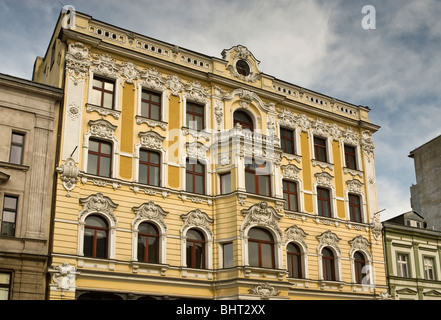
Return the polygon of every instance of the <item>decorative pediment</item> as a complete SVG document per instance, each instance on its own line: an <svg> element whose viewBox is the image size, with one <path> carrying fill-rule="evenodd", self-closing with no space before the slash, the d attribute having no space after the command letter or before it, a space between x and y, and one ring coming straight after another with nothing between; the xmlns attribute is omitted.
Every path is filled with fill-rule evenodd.
<svg viewBox="0 0 441 320"><path fill-rule="evenodd" d="M301 243L304 248L307 249L308 247L305 241L305 238L308 234L304 232L304 230L295 225L290 227L285 231L285 236L286 242L294 241L295 242Z"/></svg>
<svg viewBox="0 0 441 320"><path fill-rule="evenodd" d="M92 61L93 71L99 73L100 75L109 76L115 78L117 78L121 67L116 61L116 60L106 53L105 54L93 55L92 56L93 60Z"/></svg>
<svg viewBox="0 0 441 320"><path fill-rule="evenodd" d="M88 124L89 124L90 128L90 134L93 136L103 138L109 138L109 139L113 138L115 130L118 127L112 124L108 121L103 119L98 119L100 120L90 120Z"/></svg>
<svg viewBox="0 0 441 320"><path fill-rule="evenodd" d="M278 213L275 208L271 207L265 202L260 202L260 203L253 205L247 209L243 209L242 213L245 217L241 229L243 232L247 227L252 226L256 226L269 227L278 232L281 238L282 236L282 232L278 226L278 222L283 216Z"/></svg>
<svg viewBox="0 0 441 320"><path fill-rule="evenodd" d="M348 144L355 146L359 145L360 143L360 138L358 134L354 132L354 130L348 127L344 132L343 135L343 141Z"/></svg>
<svg viewBox="0 0 441 320"><path fill-rule="evenodd" d="M137 207L133 207L132 209L136 215L136 216L132 224L133 228L139 221L146 220L151 220L161 224L164 230L167 230L167 227L164 221L164 217L169 213L164 211L161 206L157 205L152 201L147 202Z"/></svg>
<svg viewBox="0 0 441 320"><path fill-rule="evenodd" d="M97 193L89 196L86 198L80 199L80 202L84 209L79 213L80 218L85 215L92 213L102 213L112 218L116 222L117 220L114 214L114 210L118 205L113 202L109 197L105 196L101 193Z"/></svg>
<svg viewBox="0 0 441 320"><path fill-rule="evenodd" d="M435 297L439 297L437 298L441 297L441 292L437 290L429 290L431 291L424 292L423 294L424 296Z"/></svg>
<svg viewBox="0 0 441 320"><path fill-rule="evenodd" d="M315 174L316 180L317 185L319 186L332 188L332 181L334 177L328 173L326 172L320 172Z"/></svg>
<svg viewBox="0 0 441 320"><path fill-rule="evenodd" d="M192 81L191 83L185 86L186 91L187 91L186 95L187 99L197 102L206 103L207 101L208 95L202 86L198 81Z"/></svg>
<svg viewBox="0 0 441 320"><path fill-rule="evenodd" d="M149 89L151 89L161 91L165 88L164 87L166 81L164 77L154 68L149 68L151 69L144 70L140 73L141 83L141 85Z"/></svg>
<svg viewBox="0 0 441 320"><path fill-rule="evenodd" d="M166 138L161 136L161 135L154 131L149 131L147 132L141 132L139 133L140 141L141 146L146 148L158 150L161 150L163 141Z"/></svg>
<svg viewBox="0 0 441 320"><path fill-rule="evenodd" d="M320 252L323 247L329 246L333 248L339 252L337 253L341 253L339 248L338 243L341 239L334 233L332 231L328 230L328 231L322 233L321 235L317 236L317 238L319 242L318 251Z"/></svg>
<svg viewBox="0 0 441 320"><path fill-rule="evenodd" d="M369 257L371 257L370 248L371 244L367 239L360 235L359 235L353 239L349 241L349 243L351 247L351 252L356 252L354 251L360 250L369 255Z"/></svg>
<svg viewBox="0 0 441 320"><path fill-rule="evenodd" d="M195 209L186 214L181 215L181 219L185 222L184 223L181 229L181 232L190 228L194 227L198 227L204 229L208 234L212 235L212 232L210 228L210 225L214 220L209 217L205 212L203 212L199 209Z"/></svg>
<svg viewBox="0 0 441 320"><path fill-rule="evenodd" d="M298 180L299 178L299 173L301 169L296 166L292 164L288 164L290 165L285 165L281 166L283 178L288 179L294 180Z"/></svg>
<svg viewBox="0 0 441 320"><path fill-rule="evenodd" d="M418 293L418 292L409 288L405 288L397 290L396 289L396 294L413 295L417 295Z"/></svg>
<svg viewBox="0 0 441 320"><path fill-rule="evenodd" d="M73 77L76 85L79 79L87 74L91 63L89 57L89 50L82 43L78 42L76 43L71 43L66 54L66 68Z"/></svg>
<svg viewBox="0 0 441 320"><path fill-rule="evenodd" d="M179 93L183 92L185 86L181 79L177 76L175 75L171 75L167 77L165 83L166 87L171 91L170 94L175 96L179 96Z"/></svg>
<svg viewBox="0 0 441 320"><path fill-rule="evenodd" d="M120 67L120 72L125 78L122 83L123 87L125 82L132 84L133 84L136 79L137 81L140 77L140 71L138 67L134 64L131 62L123 62Z"/></svg>
<svg viewBox="0 0 441 320"><path fill-rule="evenodd" d="M249 82L254 82L260 79L261 77L258 67L260 63L246 47L241 45L237 45L227 50L228 49L222 50L222 58L228 62L226 68L230 71L232 76L241 80Z"/></svg>
<svg viewBox="0 0 441 320"><path fill-rule="evenodd" d="M348 187L348 191L352 193L362 194L362 189L363 183L356 179L352 179L354 180L350 180L346 181L346 183Z"/></svg>
<svg viewBox="0 0 441 320"><path fill-rule="evenodd" d="M208 160L206 153L209 148L203 144L195 141L193 142L186 143L186 156L191 159L195 159L207 162Z"/></svg>

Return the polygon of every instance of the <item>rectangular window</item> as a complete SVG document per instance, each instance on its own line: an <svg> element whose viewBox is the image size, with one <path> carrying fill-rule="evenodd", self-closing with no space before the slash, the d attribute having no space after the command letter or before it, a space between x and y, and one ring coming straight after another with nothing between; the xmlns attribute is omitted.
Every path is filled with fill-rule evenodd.
<svg viewBox="0 0 441 320"><path fill-rule="evenodd" d="M222 244L223 258L223 268L229 268L234 267L233 252L233 243L231 242L227 243Z"/></svg>
<svg viewBox="0 0 441 320"><path fill-rule="evenodd" d="M23 159L24 141L24 134L14 132L12 133L11 144L9 162L15 164L22 164Z"/></svg>
<svg viewBox="0 0 441 320"><path fill-rule="evenodd" d="M331 209L330 196L330 192L328 189L322 188L317 188L317 193L318 213L319 215L325 217L331 217Z"/></svg>
<svg viewBox="0 0 441 320"><path fill-rule="evenodd" d="M229 172L227 173L219 174L220 184L220 194L226 194L231 192L231 173Z"/></svg>
<svg viewBox="0 0 441 320"><path fill-rule="evenodd" d="M141 104L141 116L155 120L161 121L161 94L150 91L144 90L142 91Z"/></svg>
<svg viewBox="0 0 441 320"><path fill-rule="evenodd" d="M281 143L281 147L284 153L295 154L294 134L294 131L288 129L280 128Z"/></svg>
<svg viewBox="0 0 441 320"><path fill-rule="evenodd" d="M9 297L11 285L11 274L9 273L2 273L4 272L0 273L0 300L9 300Z"/></svg>
<svg viewBox="0 0 441 320"><path fill-rule="evenodd" d="M424 269L425 279L430 280L435 280L434 267L434 259L431 257L424 257Z"/></svg>
<svg viewBox="0 0 441 320"><path fill-rule="evenodd" d="M93 80L92 91L91 103L98 106L109 109L114 109L115 84L115 80L110 80L98 77L95 76Z"/></svg>
<svg viewBox="0 0 441 320"><path fill-rule="evenodd" d="M199 161L187 159L186 166L186 191L189 192L201 194L205 194L205 165L201 164Z"/></svg>
<svg viewBox="0 0 441 320"><path fill-rule="evenodd" d="M253 159L252 162L245 165L245 183L246 191L248 192L266 196L271 196L271 171L269 167L270 165L267 161L261 164L257 164Z"/></svg>
<svg viewBox="0 0 441 320"><path fill-rule="evenodd" d="M315 159L322 162L328 162L327 155L327 151L326 140L322 138L316 137L314 137L314 147Z"/></svg>
<svg viewBox="0 0 441 320"><path fill-rule="evenodd" d="M106 177L111 177L112 153L112 147L111 143L106 142L98 140L90 139L89 142L87 172L91 174Z"/></svg>
<svg viewBox="0 0 441 320"><path fill-rule="evenodd" d="M345 165L347 168L357 170L356 155L356 148L354 147L349 146L345 145L344 147L345 159Z"/></svg>
<svg viewBox="0 0 441 320"><path fill-rule="evenodd" d="M151 151L145 150L140 150L139 159L139 173L138 182L141 183L156 186L160 186L160 157L159 153Z"/></svg>
<svg viewBox="0 0 441 320"><path fill-rule="evenodd" d="M18 197L5 195L4 197L2 217L1 232L1 236L14 237L15 235L16 223L16 219L18 203Z"/></svg>
<svg viewBox="0 0 441 320"><path fill-rule="evenodd" d="M354 222L362 222L361 215L361 209L360 198L358 195L350 194L349 195L349 206L350 220Z"/></svg>
<svg viewBox="0 0 441 320"><path fill-rule="evenodd" d="M408 255L404 254L398 254L397 262L398 266L398 276L403 277L409 277L408 262Z"/></svg>
<svg viewBox="0 0 441 320"><path fill-rule="evenodd" d="M188 128L200 131L204 129L205 129L204 118L204 106L189 102L187 102L186 111L186 125Z"/></svg>
<svg viewBox="0 0 441 320"><path fill-rule="evenodd" d="M298 211L297 187L296 183L291 181L283 180L283 197L285 200L285 210L294 211Z"/></svg>

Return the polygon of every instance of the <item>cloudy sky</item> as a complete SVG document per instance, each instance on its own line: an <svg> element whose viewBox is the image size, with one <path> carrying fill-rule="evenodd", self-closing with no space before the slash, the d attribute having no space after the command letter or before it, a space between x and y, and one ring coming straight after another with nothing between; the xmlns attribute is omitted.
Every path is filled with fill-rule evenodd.
<svg viewBox="0 0 441 320"><path fill-rule="evenodd" d="M374 134L376 170L380 209L387 209L381 214L384 220L410 210L410 186L416 182L412 158L408 158L409 152L441 134L441 0L362 0L124 0L0 0L0 72L30 80L35 57L44 55L60 11L65 4L73 5L77 11L88 14L96 19L188 49L220 58L222 50L240 44L246 46L261 63L260 70L279 79L358 105L371 107L370 120L382 128ZM375 14L375 29L363 29L363 20L373 26L374 20L367 20ZM374 10L361 12L364 5L370 5Z"/></svg>

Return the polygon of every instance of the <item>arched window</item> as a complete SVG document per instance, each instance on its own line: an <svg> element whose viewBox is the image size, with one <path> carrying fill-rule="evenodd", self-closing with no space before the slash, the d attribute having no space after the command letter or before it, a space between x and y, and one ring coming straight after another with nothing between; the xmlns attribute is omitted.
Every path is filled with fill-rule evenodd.
<svg viewBox="0 0 441 320"><path fill-rule="evenodd" d="M245 112L243 111L236 111L234 112L233 121L234 121L233 126L235 127L238 122L241 125L242 129L248 129L253 132L254 126L252 118Z"/></svg>
<svg viewBox="0 0 441 320"><path fill-rule="evenodd" d="M250 228L248 235L248 246L249 262L250 266L253 266L267 268L275 268L274 245L274 241L272 236L270 232L266 230L259 228Z"/></svg>
<svg viewBox="0 0 441 320"><path fill-rule="evenodd" d="M155 263L159 263L159 233L156 227L150 223L144 222L139 225L138 232L138 261L142 262Z"/></svg>
<svg viewBox="0 0 441 320"><path fill-rule="evenodd" d="M205 238L203 234L199 231L195 229L190 229L187 233L186 247L187 267L205 269Z"/></svg>
<svg viewBox="0 0 441 320"><path fill-rule="evenodd" d="M325 280L332 281L336 281L335 270L335 260L334 255L331 249L325 247L325 248L322 249L322 258L323 278Z"/></svg>
<svg viewBox="0 0 441 320"><path fill-rule="evenodd" d="M365 267L366 263L364 255L360 252L358 251L354 253L354 265L355 279L356 283L361 284L363 279L363 275L365 275L366 274L363 269Z"/></svg>
<svg viewBox="0 0 441 320"><path fill-rule="evenodd" d="M108 254L108 227L107 223L104 219L100 217L95 215L88 216L85 221L84 240L84 255L88 257L101 258L107 258Z"/></svg>
<svg viewBox="0 0 441 320"><path fill-rule="evenodd" d="M291 243L289 243L287 247L287 263L288 267L289 277L296 278L303 278L302 273L301 251L297 244Z"/></svg>

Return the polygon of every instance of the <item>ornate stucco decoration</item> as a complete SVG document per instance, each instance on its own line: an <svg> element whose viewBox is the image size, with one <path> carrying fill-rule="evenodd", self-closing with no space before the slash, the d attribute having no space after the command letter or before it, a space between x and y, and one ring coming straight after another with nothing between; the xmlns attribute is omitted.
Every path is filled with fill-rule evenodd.
<svg viewBox="0 0 441 320"><path fill-rule="evenodd" d="M320 172L315 174L316 180L317 185L320 186L326 187L333 188L332 184L333 176L326 172Z"/></svg>
<svg viewBox="0 0 441 320"><path fill-rule="evenodd" d="M279 233L280 237L282 237L282 232L278 225L278 221L284 216L277 212L274 208L269 206L266 202L260 202L260 203L253 205L247 209L243 209L242 213L245 217L241 227L242 232L249 227L255 226L259 226L268 227L274 230Z"/></svg>
<svg viewBox="0 0 441 320"><path fill-rule="evenodd" d="M123 62L120 66L120 72L125 78L122 83L123 88L126 82L132 84L134 83L134 81L139 79L140 77L140 71L136 65L130 62ZM134 90L136 89L135 87Z"/></svg>
<svg viewBox="0 0 441 320"><path fill-rule="evenodd" d="M97 193L84 198L80 199L80 203L82 204L83 208L79 214L79 215L81 221L81 217L90 213L102 213L112 218L116 224L117 220L114 214L114 210L118 205L113 202L109 197L105 196L101 193Z"/></svg>
<svg viewBox="0 0 441 320"><path fill-rule="evenodd" d="M380 213L378 212L374 214L371 224L371 226L374 238L377 240L377 244L381 236L382 228L383 228L382 224L380 220Z"/></svg>
<svg viewBox="0 0 441 320"><path fill-rule="evenodd" d="M151 149L160 150L162 149L162 144L165 138L161 136L161 135L154 131L150 131L146 132L141 132L139 133L140 141L141 146L144 147Z"/></svg>
<svg viewBox="0 0 441 320"><path fill-rule="evenodd" d="M96 55L92 54L93 61L92 59L93 72L94 71L105 76L109 76L115 78L117 78L121 67L111 56L105 53L105 54Z"/></svg>
<svg viewBox="0 0 441 320"><path fill-rule="evenodd" d="M301 244L306 250L308 247L305 241L305 239L308 234L304 232L304 230L295 225L290 227L285 231L285 238L287 243L291 241L297 242Z"/></svg>
<svg viewBox="0 0 441 320"><path fill-rule="evenodd" d="M171 75L167 77L165 81L165 86L170 90L170 94L175 96L179 96L179 93L183 92L185 86L181 79L177 76L175 75Z"/></svg>
<svg viewBox="0 0 441 320"><path fill-rule="evenodd" d="M118 127L112 124L108 121L103 119L98 119L100 120L90 120L89 122L90 128L90 132L92 136L104 138L113 138L115 130Z"/></svg>
<svg viewBox="0 0 441 320"><path fill-rule="evenodd" d="M291 129L295 129L298 127L297 120L297 116L287 108L284 108L278 116L279 119L278 122L280 125Z"/></svg>
<svg viewBox="0 0 441 320"><path fill-rule="evenodd" d="M313 133L318 135L322 137L328 137L330 136L329 132L329 128L328 126L322 119L318 118L316 120L312 122L312 129Z"/></svg>
<svg viewBox="0 0 441 320"><path fill-rule="evenodd" d="M145 220L149 220L154 221L160 224L166 232L167 227L164 221L164 217L169 213L164 211L161 206L157 205L152 201L148 201L150 202L144 203L137 207L133 207L132 209L136 215L136 216L132 223L132 229L139 222Z"/></svg>
<svg viewBox="0 0 441 320"><path fill-rule="evenodd" d="M373 152L373 151L375 147L372 137L372 134L368 131L366 130L362 132L361 145L363 152L367 155L368 159L373 158L374 153Z"/></svg>
<svg viewBox="0 0 441 320"><path fill-rule="evenodd" d="M55 288L62 291L70 291L75 289L76 271L75 267L66 263L56 266L52 266L48 271L53 274L52 277L53 281L55 284Z"/></svg>
<svg viewBox="0 0 441 320"><path fill-rule="evenodd" d="M208 95L205 90L202 86L198 81L193 81L185 86L186 94L187 99L198 102L205 103L207 102Z"/></svg>
<svg viewBox="0 0 441 320"><path fill-rule="evenodd" d="M268 283L262 283L264 284L256 285L253 289L249 289L250 293L261 297L261 299L267 299L277 296L281 293L272 286Z"/></svg>
<svg viewBox="0 0 441 320"><path fill-rule="evenodd" d="M74 80L74 84L77 85L80 79L84 77L88 72L91 63L89 57L89 50L82 43L78 42L74 44L73 43L69 45L68 53L67 51L66 56L66 68L73 78Z"/></svg>
<svg viewBox="0 0 441 320"><path fill-rule="evenodd" d="M301 169L296 166L292 164L288 164L290 165L285 165L281 166L283 178L289 179L291 180L295 180L299 179L299 173Z"/></svg>
<svg viewBox="0 0 441 320"><path fill-rule="evenodd" d="M184 156L192 159L202 160L200 161L208 162L209 160L206 153L209 148L203 144L195 141L193 142L186 143L186 155L185 153ZM183 159L183 163L185 163L185 159Z"/></svg>
<svg viewBox="0 0 441 320"><path fill-rule="evenodd" d="M356 179L352 179L354 180L349 180L346 182L348 186L348 191L352 193L361 194L363 194L362 189L363 183Z"/></svg>
<svg viewBox="0 0 441 320"><path fill-rule="evenodd" d="M335 140L339 140L341 137L343 133L342 132L338 125L334 123L331 124L327 126L329 127L327 129L330 134L333 138Z"/></svg>
<svg viewBox="0 0 441 320"><path fill-rule="evenodd" d="M359 135L354 132L354 130L348 127L343 133L343 140L344 142L353 146L356 146L360 144L360 139Z"/></svg>
<svg viewBox="0 0 441 320"><path fill-rule="evenodd" d="M219 100L215 100L214 107L214 111L216 122L216 126L218 131L221 131L223 127L223 125L222 127L223 121L224 109L223 102Z"/></svg>
<svg viewBox="0 0 441 320"><path fill-rule="evenodd" d="M230 100L237 96L238 96L240 100L240 104L242 108L248 108L250 104L250 103L255 102L260 109L271 114L276 114L276 112L273 104L268 103L264 103L261 99L255 92L241 88L237 88L239 89L235 89L231 94L223 96L223 100Z"/></svg>
<svg viewBox="0 0 441 320"><path fill-rule="evenodd" d="M373 258L372 257L370 252L370 248L371 244L370 243L367 239L360 235L354 238L355 239L349 241L349 243L351 247L351 255L356 251L360 250L364 252L364 253L368 255L369 259Z"/></svg>
<svg viewBox="0 0 441 320"><path fill-rule="evenodd" d="M63 186L67 191L67 197L71 197L69 192L74 189L75 186L78 181L80 170L75 164L75 163L74 159L70 158L68 158L65 163L61 165L62 166L56 168L56 171L61 174L60 178L63 184Z"/></svg>
<svg viewBox="0 0 441 320"><path fill-rule="evenodd" d="M181 215L181 219L185 222L184 223L181 229L181 233L183 233L187 230L193 227L197 227L202 229L206 231L208 234L212 236L212 232L210 228L210 225L214 220L209 217L205 212L203 212L199 209L195 209L186 214Z"/></svg>
<svg viewBox="0 0 441 320"><path fill-rule="evenodd" d="M166 81L164 77L154 68L149 68L151 69L144 70L140 73L141 83L142 86L147 88L150 89L161 91L164 89L165 83Z"/></svg>
<svg viewBox="0 0 441 320"><path fill-rule="evenodd" d="M256 60L250 51L245 47L241 45L238 45L228 50L222 50L222 58L227 61L227 70L229 70L234 77L244 81L250 82L254 82L260 79L261 77L259 70L253 65L257 66L260 62ZM245 61L249 66L250 71L247 75L241 74L237 71L236 67L236 63L241 60Z"/></svg>
<svg viewBox="0 0 441 320"><path fill-rule="evenodd" d="M328 230L328 231L322 233L321 235L317 236L319 243L318 249L318 253L320 253L322 248L328 246L332 247L333 248L338 251L339 255L340 253L340 249L338 245L338 243L341 239L334 233L332 231Z"/></svg>

